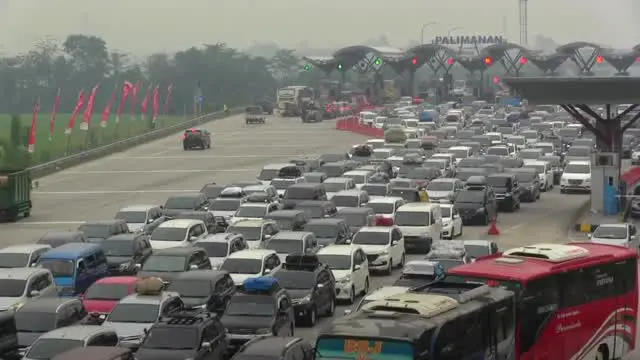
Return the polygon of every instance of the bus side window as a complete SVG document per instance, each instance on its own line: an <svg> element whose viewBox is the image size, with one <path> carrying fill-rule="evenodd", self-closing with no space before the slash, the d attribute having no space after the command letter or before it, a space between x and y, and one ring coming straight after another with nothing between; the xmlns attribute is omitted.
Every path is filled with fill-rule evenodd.
<svg viewBox="0 0 640 360"><path fill-rule="evenodd" d="M547 323L555 314L559 307L560 299L558 284L558 280L556 276L551 276L530 282L523 291L518 311L521 321L521 354L528 352L537 340L537 336L542 333L542 330Z"/></svg>
<svg viewBox="0 0 640 360"><path fill-rule="evenodd" d="M571 271L559 275L560 281L559 287L561 292L561 307L564 308L582 305L589 302L592 295L587 293L591 286L590 274L594 271L592 267L587 269L583 269Z"/></svg>

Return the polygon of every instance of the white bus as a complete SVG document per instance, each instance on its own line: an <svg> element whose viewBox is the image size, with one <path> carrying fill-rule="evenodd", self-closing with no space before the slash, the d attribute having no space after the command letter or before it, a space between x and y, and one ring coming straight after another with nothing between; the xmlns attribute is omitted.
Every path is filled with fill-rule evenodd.
<svg viewBox="0 0 640 360"><path fill-rule="evenodd" d="M277 92L277 107L278 111L281 116L301 116L301 105L302 101L307 99L311 100L315 100L315 93L312 88L305 86L290 86L279 89Z"/></svg>

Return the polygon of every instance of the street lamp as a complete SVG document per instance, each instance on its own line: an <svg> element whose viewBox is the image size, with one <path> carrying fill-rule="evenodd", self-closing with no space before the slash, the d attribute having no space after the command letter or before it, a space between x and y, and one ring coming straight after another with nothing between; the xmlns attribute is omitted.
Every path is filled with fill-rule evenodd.
<svg viewBox="0 0 640 360"><path fill-rule="evenodd" d="M421 44L424 44L424 36L425 30L429 27L437 24L437 22L428 22L430 23L423 24L421 28Z"/></svg>
<svg viewBox="0 0 640 360"><path fill-rule="evenodd" d="M452 33L458 30L460 30L464 29L463 27L459 26L458 27L454 27L449 29L447 35L449 37L450 37Z"/></svg>

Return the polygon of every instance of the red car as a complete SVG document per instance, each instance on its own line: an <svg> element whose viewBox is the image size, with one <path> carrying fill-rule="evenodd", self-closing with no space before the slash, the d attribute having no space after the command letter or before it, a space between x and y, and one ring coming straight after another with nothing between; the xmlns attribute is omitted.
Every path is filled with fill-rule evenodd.
<svg viewBox="0 0 640 360"><path fill-rule="evenodd" d="M82 298L87 312L97 314L109 314L115 306L122 298L135 292L135 289L137 277L133 276L114 276L100 279L91 285L85 292Z"/></svg>

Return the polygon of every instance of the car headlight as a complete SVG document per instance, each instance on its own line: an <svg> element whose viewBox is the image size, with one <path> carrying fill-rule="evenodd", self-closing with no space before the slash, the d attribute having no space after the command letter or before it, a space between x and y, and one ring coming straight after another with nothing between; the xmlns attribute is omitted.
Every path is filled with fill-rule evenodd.
<svg viewBox="0 0 640 360"><path fill-rule="evenodd" d="M255 334L262 335L272 334L272 330L267 328L262 328L264 329L258 329Z"/></svg>
<svg viewBox="0 0 640 360"><path fill-rule="evenodd" d="M338 280L339 283L348 283L352 280L351 279L350 275L348 275Z"/></svg>
<svg viewBox="0 0 640 360"><path fill-rule="evenodd" d="M301 301L299 302L306 303L307 303L311 301L311 295L307 295L299 300Z"/></svg>
<svg viewBox="0 0 640 360"><path fill-rule="evenodd" d="M384 256L389 255L389 251L387 250L385 250L377 254L380 256Z"/></svg>

